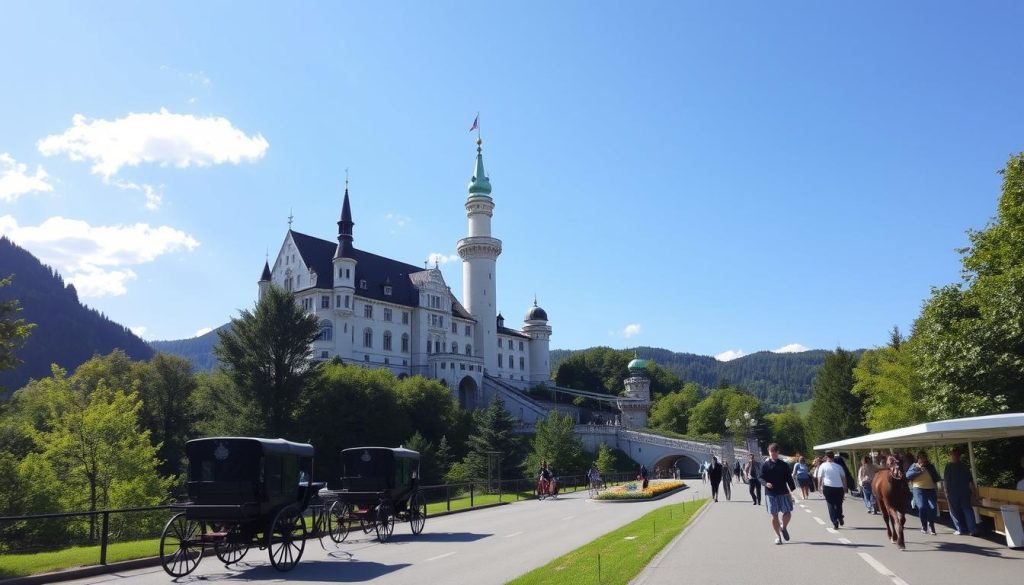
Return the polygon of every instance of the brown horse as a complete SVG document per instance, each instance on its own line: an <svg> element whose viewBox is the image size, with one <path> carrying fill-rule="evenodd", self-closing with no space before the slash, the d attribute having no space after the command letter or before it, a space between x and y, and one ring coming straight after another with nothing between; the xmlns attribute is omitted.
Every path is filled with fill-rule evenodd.
<svg viewBox="0 0 1024 585"><path fill-rule="evenodd" d="M904 529L906 518L906 509L909 496L909 491L901 460L891 455L887 460L888 469L882 469L877 471L872 481L872 489L879 509L884 520L890 541L896 544L900 550L905 550Z"/></svg>

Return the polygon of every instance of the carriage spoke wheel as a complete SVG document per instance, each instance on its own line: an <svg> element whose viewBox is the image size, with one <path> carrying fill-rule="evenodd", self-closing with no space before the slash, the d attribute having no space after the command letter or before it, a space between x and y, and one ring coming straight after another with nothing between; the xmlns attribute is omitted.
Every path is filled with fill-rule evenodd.
<svg viewBox="0 0 1024 585"><path fill-rule="evenodd" d="M187 519L183 512L172 517L165 526L160 541L160 554L161 564L165 571L173 577L182 577L192 572L197 566L203 554L203 524L195 520Z"/></svg>
<svg viewBox="0 0 1024 585"><path fill-rule="evenodd" d="M413 533L417 535L421 533L425 525L427 513L427 504L424 497L420 492L416 492L412 497L409 504L410 514L410 526Z"/></svg>
<svg viewBox="0 0 1024 585"><path fill-rule="evenodd" d="M384 543L388 541L394 530L395 516L390 502L382 502L377 508L377 514L375 524L377 538L379 542Z"/></svg>
<svg viewBox="0 0 1024 585"><path fill-rule="evenodd" d="M335 500L331 505L327 515L328 529L330 537L335 543L342 543L348 536L350 531L351 513L351 509L349 505L339 500Z"/></svg>
<svg viewBox="0 0 1024 585"><path fill-rule="evenodd" d="M272 566L279 571L287 571L293 568L301 558L304 550L307 533L305 519L302 513L294 506L288 506L279 511L276 515L266 536L266 545L268 549Z"/></svg>
<svg viewBox="0 0 1024 585"><path fill-rule="evenodd" d="M217 558L227 566L241 561L248 551L250 547L248 543L240 542L233 542L227 540L216 542L214 548Z"/></svg>

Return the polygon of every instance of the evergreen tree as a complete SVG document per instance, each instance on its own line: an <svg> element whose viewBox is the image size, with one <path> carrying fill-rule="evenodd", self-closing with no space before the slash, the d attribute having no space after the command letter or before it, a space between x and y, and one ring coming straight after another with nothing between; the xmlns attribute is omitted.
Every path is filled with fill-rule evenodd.
<svg viewBox="0 0 1024 585"><path fill-rule="evenodd" d="M24 319L16 318L21 309L19 301L13 299L0 301L0 371L12 369L20 362L13 353L23 345L34 327L33 324L26 323ZM10 285L12 277L0 279L0 289Z"/></svg>
<svg viewBox="0 0 1024 585"><path fill-rule="evenodd" d="M442 478L448 474L454 458L450 447L446 435L442 435L438 443L435 455L438 468L439 477Z"/></svg>
<svg viewBox="0 0 1024 585"><path fill-rule="evenodd" d="M598 454L596 464L602 475L613 473L616 469L616 458L611 448L605 443L601 443L598 448Z"/></svg>
<svg viewBox="0 0 1024 585"><path fill-rule="evenodd" d="M533 442L533 452L525 459L524 466L527 477L540 468L542 462L546 461L551 469L561 475L571 475L584 473L589 466L580 439L574 435L575 423L572 417L567 414L563 415L556 411L551 411L545 420L538 421Z"/></svg>
<svg viewBox="0 0 1024 585"><path fill-rule="evenodd" d="M838 347L834 352L827 356L814 384L814 399L806 424L810 446L857 436L865 432L862 422L862 400L852 392L854 383L853 370L857 363L857 356Z"/></svg>
<svg viewBox="0 0 1024 585"><path fill-rule="evenodd" d="M500 458L501 479L511 479L520 477L519 467L521 455L520 438L513 430L515 421L507 410L501 396L496 396L491 404L477 415L477 430L467 440L469 450L463 462L465 468L464 472L467 477L473 479L486 479L488 475L488 458Z"/></svg>
<svg viewBox="0 0 1024 585"><path fill-rule="evenodd" d="M152 430L152 444L160 446L158 456L162 461L160 471L165 476L175 475L184 471L184 443L193 436L196 413L193 395L198 385L190 362L184 358L158 353L151 361L134 364L141 383L139 389L142 405L140 416L143 427Z"/></svg>
<svg viewBox="0 0 1024 585"><path fill-rule="evenodd" d="M444 474L439 473L435 449L433 444L425 439L421 433L417 431L404 443L404 447L411 450L416 451L420 454L420 485L431 485L439 483Z"/></svg>
<svg viewBox="0 0 1024 585"><path fill-rule="evenodd" d="M319 370L317 363L311 361L311 345L320 332L316 316L307 313L297 305L291 293L275 286L271 286L252 312L242 311L240 317L232 320L230 329L218 331L219 342L215 349L215 353L243 398L254 406L257 418L252 425L264 436L280 437L289 436L293 426L294 413L301 395L315 380Z"/></svg>

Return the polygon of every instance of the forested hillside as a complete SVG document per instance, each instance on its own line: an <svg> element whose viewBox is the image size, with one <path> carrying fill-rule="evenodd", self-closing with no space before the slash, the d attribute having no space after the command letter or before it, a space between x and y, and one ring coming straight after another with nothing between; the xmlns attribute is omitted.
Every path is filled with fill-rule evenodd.
<svg viewBox="0 0 1024 585"><path fill-rule="evenodd" d="M205 372L210 372L214 370L218 363L213 353L213 349L218 340L217 332L231 325L227 323L203 335L197 337L179 340L161 341L152 341L148 344L156 351L189 359L196 371Z"/></svg>
<svg viewBox="0 0 1024 585"><path fill-rule="evenodd" d="M103 314L80 303L73 285L65 283L56 271L43 264L28 251L18 246L5 237L0 237L0 276L14 275L11 285L0 289L0 300L17 299L23 310L18 317L36 325L23 347L14 354L23 362L11 371L0 372L0 397L6 398L10 393L26 384L30 378L42 378L50 375L52 362L70 371L97 354L107 354L116 349L123 349L132 359L141 360L152 358L154 351L145 342L123 326L112 321Z"/></svg>
<svg viewBox="0 0 1024 585"><path fill-rule="evenodd" d="M685 353L677 353L661 348L639 347L623 351L631 352L636 351L641 357L654 360L658 365L678 376L685 382L694 382L705 387L717 387L725 385L733 385L751 393L767 405L780 406L811 399L813 392L812 387L815 375L829 352L820 349L797 353L785 353L759 352L726 362L721 362L712 357ZM557 371L559 364L568 356L585 350L552 350L551 357L553 371ZM859 355L863 351L859 350L854 354Z"/></svg>

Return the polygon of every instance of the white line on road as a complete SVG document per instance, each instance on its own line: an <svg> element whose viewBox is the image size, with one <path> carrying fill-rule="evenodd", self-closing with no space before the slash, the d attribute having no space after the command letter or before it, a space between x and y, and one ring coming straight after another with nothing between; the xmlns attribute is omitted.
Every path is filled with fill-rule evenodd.
<svg viewBox="0 0 1024 585"><path fill-rule="evenodd" d="M852 541L848 540L850 539L842 538L838 538L839 542L849 545L852 544Z"/></svg>
<svg viewBox="0 0 1024 585"><path fill-rule="evenodd" d="M890 578L895 585L907 585L907 583L893 573L892 571L875 559L868 553L859 552L858 555L873 568L882 575Z"/></svg>
<svg viewBox="0 0 1024 585"><path fill-rule="evenodd" d="M806 508L803 510L807 513L812 513L812 510L808 508Z"/></svg>
<svg viewBox="0 0 1024 585"><path fill-rule="evenodd" d="M817 517L813 517L814 520L820 525L825 525L825 522L821 519Z"/></svg>
<svg viewBox="0 0 1024 585"><path fill-rule="evenodd" d="M524 533L524 531L520 531L518 532L512 533L505 536L505 538L511 538L520 535Z"/></svg>
<svg viewBox="0 0 1024 585"><path fill-rule="evenodd" d="M826 530L831 533L833 534L837 534L838 532L837 530L831 527L826 527Z"/></svg>
<svg viewBox="0 0 1024 585"><path fill-rule="evenodd" d="M444 554L443 554L433 557L426 559L426 561L432 561L441 559L455 554L455 552L449 552Z"/></svg>
<svg viewBox="0 0 1024 585"><path fill-rule="evenodd" d="M564 521L567 520L570 520L576 517L575 515L571 515L561 519Z"/></svg>

